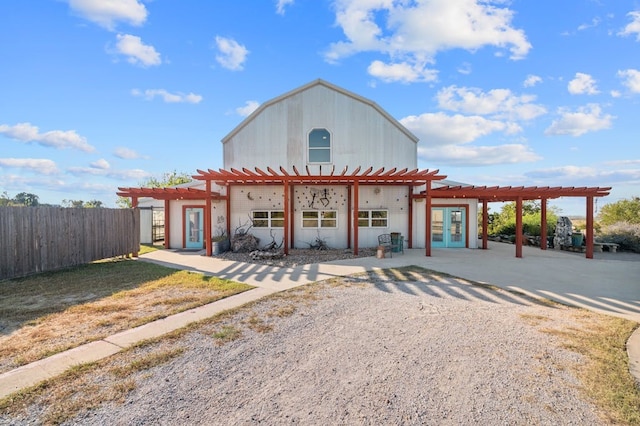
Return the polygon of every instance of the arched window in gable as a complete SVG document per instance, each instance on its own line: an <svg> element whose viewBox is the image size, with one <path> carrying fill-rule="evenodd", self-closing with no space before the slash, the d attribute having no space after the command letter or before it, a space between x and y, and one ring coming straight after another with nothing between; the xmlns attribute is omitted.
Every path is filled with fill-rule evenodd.
<svg viewBox="0 0 640 426"><path fill-rule="evenodd" d="M329 131L323 128L316 129L312 129L309 133L308 138L308 163L319 164L328 163L332 163L331 139L331 135Z"/></svg>

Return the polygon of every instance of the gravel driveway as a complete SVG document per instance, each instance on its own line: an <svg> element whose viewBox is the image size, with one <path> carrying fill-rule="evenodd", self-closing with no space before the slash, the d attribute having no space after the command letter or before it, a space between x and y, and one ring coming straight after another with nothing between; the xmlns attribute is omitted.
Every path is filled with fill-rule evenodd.
<svg viewBox="0 0 640 426"><path fill-rule="evenodd" d="M511 293L470 285L459 279L416 270L404 274L345 278L301 288L261 301L218 322L206 325L171 343L187 349L180 357L139 375L136 388L123 403L111 403L77 417L72 423L122 425L145 424L214 424L237 425L260 424L454 424L544 424L606 424L598 415L598 409L583 399L570 368L581 360L577 354L561 348L558 338L539 329L580 327L575 309L540 304ZM221 344L214 334L226 325L242 332L237 339Z"/></svg>

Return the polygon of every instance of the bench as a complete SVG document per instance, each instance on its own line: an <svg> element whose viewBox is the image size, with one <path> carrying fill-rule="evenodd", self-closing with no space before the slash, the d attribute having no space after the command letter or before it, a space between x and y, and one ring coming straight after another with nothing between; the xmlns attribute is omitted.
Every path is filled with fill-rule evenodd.
<svg viewBox="0 0 640 426"><path fill-rule="evenodd" d="M619 246L618 244L614 243L598 242L594 242L594 251L597 252L601 252L606 251L614 253L616 253Z"/></svg>

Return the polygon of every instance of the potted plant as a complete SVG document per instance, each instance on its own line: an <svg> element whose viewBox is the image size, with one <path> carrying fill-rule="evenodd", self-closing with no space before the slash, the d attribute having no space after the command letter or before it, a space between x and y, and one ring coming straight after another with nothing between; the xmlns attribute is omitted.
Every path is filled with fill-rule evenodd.
<svg viewBox="0 0 640 426"><path fill-rule="evenodd" d="M212 236L212 254L217 255L225 252L229 250L230 246L230 241L225 231L220 231L218 235Z"/></svg>

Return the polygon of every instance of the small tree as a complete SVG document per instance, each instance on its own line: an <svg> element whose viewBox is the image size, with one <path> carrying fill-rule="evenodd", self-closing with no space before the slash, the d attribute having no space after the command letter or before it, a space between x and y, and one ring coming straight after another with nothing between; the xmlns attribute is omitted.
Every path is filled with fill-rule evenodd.
<svg viewBox="0 0 640 426"><path fill-rule="evenodd" d="M18 193L14 199L15 204L25 206L37 206L39 203L39 198L37 195L29 193L24 192Z"/></svg>
<svg viewBox="0 0 640 426"><path fill-rule="evenodd" d="M493 213L489 214L489 218L488 233L492 235L515 235L516 231L516 203L513 202L503 205L500 213ZM522 222L523 232L532 235L539 236L541 231L541 207L539 201L524 201L522 208ZM557 208L553 206L547 209L547 235L553 235L557 218ZM479 213L479 224L481 222L483 214Z"/></svg>
<svg viewBox="0 0 640 426"><path fill-rule="evenodd" d="M640 197L635 196L630 199L624 199L611 204L607 204L602 207L598 216L598 220L602 226L611 225L620 222L624 222L632 224L640 224Z"/></svg>

